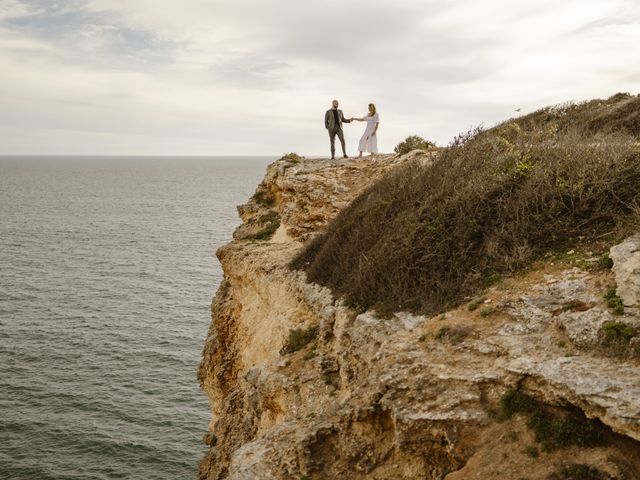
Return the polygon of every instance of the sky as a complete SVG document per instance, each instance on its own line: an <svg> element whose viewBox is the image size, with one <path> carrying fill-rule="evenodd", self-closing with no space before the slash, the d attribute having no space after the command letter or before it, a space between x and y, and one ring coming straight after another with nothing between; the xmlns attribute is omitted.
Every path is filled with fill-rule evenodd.
<svg viewBox="0 0 640 480"><path fill-rule="evenodd" d="M556 103L608 97L617 92L640 93L640 3L636 0L368 0L315 1L295 0L0 0L0 154L111 155L278 155L289 151L310 156L328 154L328 136L323 124L324 112L336 97L346 116L363 116L372 101L380 112L379 149L388 152L407 135L417 134L444 146L457 134L479 124L488 125ZM344 127L350 154L354 154L365 124L355 122Z"/></svg>

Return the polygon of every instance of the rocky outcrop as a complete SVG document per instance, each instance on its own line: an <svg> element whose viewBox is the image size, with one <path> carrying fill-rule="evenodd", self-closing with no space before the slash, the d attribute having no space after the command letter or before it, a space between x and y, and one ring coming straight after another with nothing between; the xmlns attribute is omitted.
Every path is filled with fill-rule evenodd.
<svg viewBox="0 0 640 480"><path fill-rule="evenodd" d="M620 244L613 247L610 252L610 257L613 261L613 269L618 287L617 292L627 306L640 307L640 235L634 235Z"/></svg>
<svg viewBox="0 0 640 480"><path fill-rule="evenodd" d="M198 376L212 404L212 418L205 441L211 448L199 467L200 479L472 479L544 479L567 460L590 464L618 479L640 477L640 383L636 357L610 357L598 349L602 326L613 318L602 296L615 274L621 296L623 291L617 272L591 272L550 264L516 279L503 280L473 302L475 309L464 307L430 318L399 312L387 319L371 311L355 313L323 287L307 282L304 273L288 269L288 264L306 241L319 231L374 180L407 159L383 155L375 159L279 161L270 166L252 201L238 208L243 221L232 242L217 251L225 276L212 305L212 320ZM561 449L530 454L537 444L522 415L500 419L500 400L506 392L515 388L558 412L582 411L603 434L603 441L593 446L569 445ZM637 324L631 311L615 320ZM430 156L413 154L415 161L430 161Z"/></svg>
<svg viewBox="0 0 640 480"><path fill-rule="evenodd" d="M399 158L388 155L379 155L374 161L370 158L331 160L322 159L301 161L282 160L269 166L264 178L250 202L237 208L244 223L233 234L236 240L249 239L255 232L256 221L267 216L276 208L281 228L275 238L276 241L305 240L317 232L355 197L369 185L400 162ZM431 155L412 155L423 161L430 161Z"/></svg>

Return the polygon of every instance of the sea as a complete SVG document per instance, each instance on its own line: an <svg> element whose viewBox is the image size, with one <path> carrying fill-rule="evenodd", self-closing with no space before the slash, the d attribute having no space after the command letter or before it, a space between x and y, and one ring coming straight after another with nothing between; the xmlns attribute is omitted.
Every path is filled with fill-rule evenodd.
<svg viewBox="0 0 640 480"><path fill-rule="evenodd" d="M210 320L210 302L223 276L214 250L230 240L233 229L240 223L235 206L248 200L273 157L0 157L0 479L83 479L191 479L196 477L197 465L207 448L201 440L211 416L207 397L199 388L196 372Z"/></svg>

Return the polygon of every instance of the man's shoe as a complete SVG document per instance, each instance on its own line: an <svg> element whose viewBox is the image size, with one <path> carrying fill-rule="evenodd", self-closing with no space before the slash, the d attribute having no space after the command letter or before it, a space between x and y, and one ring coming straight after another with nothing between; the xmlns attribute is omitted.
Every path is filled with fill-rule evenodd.
<svg viewBox="0 0 640 480"><path fill-rule="evenodd" d="M335 160L335 156L333 156L332 155L331 160Z"/></svg>
<svg viewBox="0 0 640 480"><path fill-rule="evenodd" d="M348 155L344 154L343 157L344 158L349 158Z"/></svg>

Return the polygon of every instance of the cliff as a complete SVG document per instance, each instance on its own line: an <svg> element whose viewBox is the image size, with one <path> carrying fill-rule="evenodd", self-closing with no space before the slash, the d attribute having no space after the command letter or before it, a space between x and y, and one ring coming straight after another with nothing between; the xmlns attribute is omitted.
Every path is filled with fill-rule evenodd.
<svg viewBox="0 0 640 480"><path fill-rule="evenodd" d="M326 288L306 281L305 273L288 268L291 261L309 239L321 231L347 204L387 171L406 161L407 157L379 156L369 159L336 161L284 158L269 166L265 177L248 203L238 208L242 221L231 242L217 251L225 275L212 304L212 319L198 375L212 405L212 419L204 440L211 448L199 467L199 479L497 479L580 478L562 475L573 468L605 476L584 478L640 479L640 378L638 374L640 344L632 334L624 354L612 354L603 345L603 326L624 325L635 333L640 324L638 316L640 257L640 239L634 236L612 250L613 270L589 268L600 259L571 251L538 264L516 277L504 279L458 308L430 318L403 312L378 316L375 311L355 312ZM606 286L616 281L624 312L617 317L603 297ZM409 157L430 163L429 154L412 153Z"/></svg>

